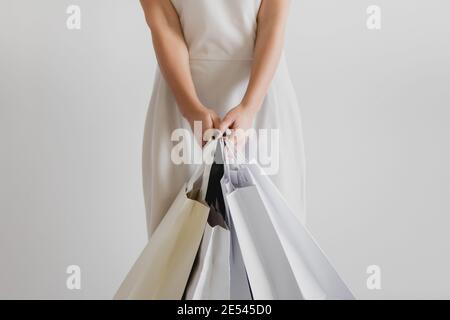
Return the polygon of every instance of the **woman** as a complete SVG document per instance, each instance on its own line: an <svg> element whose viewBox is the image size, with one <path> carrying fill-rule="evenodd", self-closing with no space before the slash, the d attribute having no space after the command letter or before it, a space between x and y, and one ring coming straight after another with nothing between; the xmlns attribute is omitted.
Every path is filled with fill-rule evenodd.
<svg viewBox="0 0 450 320"><path fill-rule="evenodd" d="M274 162L272 179L301 220L305 222L305 166L302 135L299 110L282 51L290 0L141 0L147 22L150 28L159 68L156 74L145 130L143 161L144 189L149 237L158 225L177 193L192 171L192 165L173 163L171 155L174 144L171 138L174 131L181 128L188 129L193 127L195 121L201 121L203 133L209 129L217 129L223 132L228 129L235 132L252 128L278 131L279 142L278 151L268 159Z"/></svg>

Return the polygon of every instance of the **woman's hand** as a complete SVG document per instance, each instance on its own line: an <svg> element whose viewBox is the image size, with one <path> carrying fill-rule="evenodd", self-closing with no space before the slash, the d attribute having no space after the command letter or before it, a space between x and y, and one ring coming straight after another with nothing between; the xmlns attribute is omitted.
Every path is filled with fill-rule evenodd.
<svg viewBox="0 0 450 320"><path fill-rule="evenodd" d="M213 137L211 136L218 133L220 123L220 119L216 113L211 109L202 106L199 107L191 108L184 116L190 125L195 138L200 145L204 146L209 139Z"/></svg>
<svg viewBox="0 0 450 320"><path fill-rule="evenodd" d="M231 134L230 138L233 139L234 144L240 148L242 148L245 144L246 139L249 132L248 130L253 127L253 122L257 112L257 108L252 107L241 103L229 111L221 122L219 128L219 129L222 134L227 132L228 128L231 130Z"/></svg>

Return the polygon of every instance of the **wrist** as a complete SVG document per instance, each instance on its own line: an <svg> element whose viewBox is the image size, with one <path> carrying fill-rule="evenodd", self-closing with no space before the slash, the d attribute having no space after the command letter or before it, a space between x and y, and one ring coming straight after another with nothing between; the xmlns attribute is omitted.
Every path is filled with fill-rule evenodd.
<svg viewBox="0 0 450 320"><path fill-rule="evenodd" d="M188 119L194 114L196 114L206 110L206 106L205 108L200 102L193 102L195 103L186 104L182 106L179 107L181 113L184 118Z"/></svg>
<svg viewBox="0 0 450 320"><path fill-rule="evenodd" d="M247 101L243 100L241 103L241 107L246 111L249 112L254 115L260 110L261 104Z"/></svg>

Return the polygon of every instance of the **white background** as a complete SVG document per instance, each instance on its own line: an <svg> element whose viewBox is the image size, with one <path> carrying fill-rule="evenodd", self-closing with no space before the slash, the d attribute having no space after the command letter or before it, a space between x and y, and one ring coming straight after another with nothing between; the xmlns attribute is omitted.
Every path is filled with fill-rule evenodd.
<svg viewBox="0 0 450 320"><path fill-rule="evenodd" d="M121 0L44 0L40 1L0 0L0 298L57 298L68 299L111 298L146 242L145 212L141 184L141 152L144 122L151 91L155 62L149 35L138 1ZM448 232L450 221L449 119L450 115L450 41L449 2L444 0L343 0L293 0L286 51L292 77L300 102L307 156L308 224L316 238L358 298L450 298L450 236ZM374 3L382 8L382 30L376 31L366 29L366 8ZM66 8L72 4L80 5L82 12L82 30L69 31L66 27ZM66 266L78 264L82 271L82 290L69 291L66 287ZM380 265L382 272L382 289L373 291L366 288L366 267L373 264Z"/></svg>

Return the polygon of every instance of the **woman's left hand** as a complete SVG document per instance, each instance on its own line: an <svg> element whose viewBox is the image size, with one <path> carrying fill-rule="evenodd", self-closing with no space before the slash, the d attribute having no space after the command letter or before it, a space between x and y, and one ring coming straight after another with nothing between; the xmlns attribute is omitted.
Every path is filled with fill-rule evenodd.
<svg viewBox="0 0 450 320"><path fill-rule="evenodd" d="M234 141L234 142L238 147L242 147L245 143L246 137L251 132L247 131L253 127L253 122L257 112L256 109L249 106L243 104L239 104L228 112L222 120L220 124L219 129L222 134L226 132L229 128L231 131L231 137Z"/></svg>

